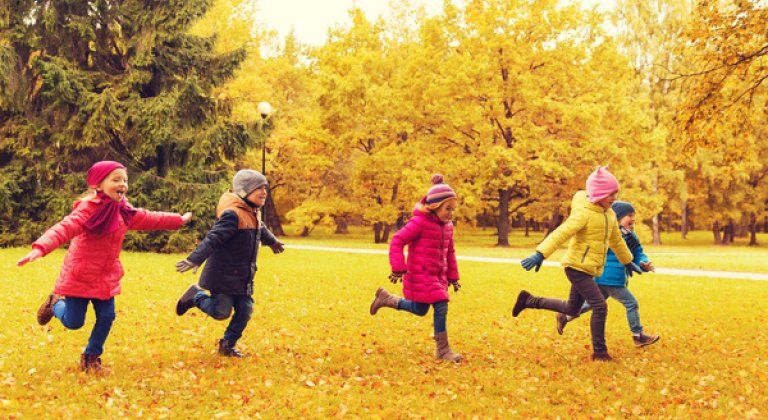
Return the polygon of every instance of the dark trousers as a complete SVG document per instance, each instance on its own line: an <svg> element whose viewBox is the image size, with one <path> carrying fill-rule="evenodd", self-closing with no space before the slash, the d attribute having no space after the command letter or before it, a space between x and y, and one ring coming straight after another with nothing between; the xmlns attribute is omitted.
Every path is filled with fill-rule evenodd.
<svg viewBox="0 0 768 420"><path fill-rule="evenodd" d="M593 353L607 353L607 347L605 341L605 327L607 316L607 306L605 298L595 281L593 276L577 270L566 268L565 273L571 284L569 297L567 301L557 299L538 297L532 297L531 307L539 309L545 309L573 316L577 316L580 312L585 300L592 309L590 325L593 349Z"/></svg>
<svg viewBox="0 0 768 420"><path fill-rule="evenodd" d="M233 295L218 293L213 293L209 296L206 292L198 292L195 298L195 305L202 311L217 320L224 320L232 316L223 338L232 346L240 339L251 317L253 310L253 297L246 295Z"/></svg>

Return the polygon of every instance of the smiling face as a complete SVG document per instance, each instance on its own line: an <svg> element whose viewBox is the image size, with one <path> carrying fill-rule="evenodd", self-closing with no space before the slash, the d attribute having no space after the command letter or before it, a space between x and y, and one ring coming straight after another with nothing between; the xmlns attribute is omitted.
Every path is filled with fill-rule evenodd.
<svg viewBox="0 0 768 420"><path fill-rule="evenodd" d="M453 220L453 214L457 207L457 201L454 199L450 199L445 202L436 209L435 213L441 221L446 222Z"/></svg>
<svg viewBox="0 0 768 420"><path fill-rule="evenodd" d="M266 185L256 189L246 196L247 200L259 207L263 206L266 200L267 196L267 189Z"/></svg>
<svg viewBox="0 0 768 420"><path fill-rule="evenodd" d="M108 196L115 201L120 201L126 196L128 189L128 179L127 170L120 168L112 171L105 177L97 187L97 191L103 191Z"/></svg>
<svg viewBox="0 0 768 420"><path fill-rule="evenodd" d="M622 217L619 221L620 226L626 229L627 230L633 230L635 222L635 213L631 213L627 215Z"/></svg>

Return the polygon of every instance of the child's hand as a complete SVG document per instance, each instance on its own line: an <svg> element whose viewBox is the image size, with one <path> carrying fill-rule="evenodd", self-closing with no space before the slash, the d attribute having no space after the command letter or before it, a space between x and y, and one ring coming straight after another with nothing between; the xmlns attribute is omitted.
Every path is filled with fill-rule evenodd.
<svg viewBox="0 0 768 420"><path fill-rule="evenodd" d="M185 212L181 217L183 225L184 224L188 223L192 218L192 213L190 212Z"/></svg>
<svg viewBox="0 0 768 420"><path fill-rule="evenodd" d="M180 261L175 264L176 270L177 271L181 273L185 272L191 269L193 270L193 273L196 273L199 268L199 266L185 259L185 260Z"/></svg>
<svg viewBox="0 0 768 420"><path fill-rule="evenodd" d="M271 245L270 246L274 254L278 254L284 252L284 245L282 242L278 241L275 244Z"/></svg>
<svg viewBox="0 0 768 420"><path fill-rule="evenodd" d="M31 251L25 256L17 262L17 266L22 266L29 262L33 261L43 256L43 252L40 250L36 248L35 248Z"/></svg>
<svg viewBox="0 0 768 420"><path fill-rule="evenodd" d="M404 276L405 272L392 272L389 276L389 280L394 284L399 283L397 282L402 282L402 277Z"/></svg>
<svg viewBox="0 0 768 420"><path fill-rule="evenodd" d="M459 279L455 279L457 280L449 280L449 283L453 286L454 290L454 292L458 292L461 287L461 286L459 283Z"/></svg>
<svg viewBox="0 0 768 420"><path fill-rule="evenodd" d="M653 262L647 261L643 262L641 262L640 265L644 271L645 270L647 272L655 272L655 268L652 263Z"/></svg>
<svg viewBox="0 0 768 420"><path fill-rule="evenodd" d="M529 271L535 267L535 272L538 272L545 258L539 251L537 251L527 258L523 259L521 262L522 267L527 271Z"/></svg>
<svg viewBox="0 0 768 420"><path fill-rule="evenodd" d="M630 262L630 263L625 265L625 272L627 276L628 277L632 277L634 273L638 273L636 274L641 275L643 274L643 270L636 264L634 262Z"/></svg>

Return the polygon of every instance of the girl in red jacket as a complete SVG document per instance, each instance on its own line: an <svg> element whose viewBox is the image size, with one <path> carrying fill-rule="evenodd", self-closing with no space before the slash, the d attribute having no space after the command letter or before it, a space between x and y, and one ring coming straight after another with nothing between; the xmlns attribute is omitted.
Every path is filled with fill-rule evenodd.
<svg viewBox="0 0 768 420"><path fill-rule="evenodd" d="M413 216L403 228L394 235L390 244L389 256L392 273L390 277L391 283L403 282L404 299L390 294L383 288L378 288L369 310L372 316L382 307L388 307L413 313L419 316L425 316L431 304L434 309L434 336L437 348L435 357L459 363L464 358L459 354L453 353L449 345L446 329L446 322L449 297L448 292L449 282L456 292L460 289L459 276L454 250L452 217L457 205L457 196L453 189L443 182L443 175L433 175L431 180L433 185L416 206L413 212ZM406 263L403 254L403 248L408 244L408 258Z"/></svg>
<svg viewBox="0 0 768 420"><path fill-rule="evenodd" d="M126 230L167 230L178 229L191 219L191 213L180 214L156 212L133 208L127 201L128 179L126 168L122 164L112 161L101 161L93 165L87 173L88 194L74 203L74 210L60 222L45 232L32 246L32 250L16 264L20 266L46 255L67 242L71 242L53 291L36 313L39 325L46 325L55 315L67 329L78 329L83 326L88 302L92 303L96 316L96 321L84 352L81 356L80 363L81 370L97 372L101 370L101 354L115 316L114 296L120 293L120 280L124 273L119 257Z"/></svg>

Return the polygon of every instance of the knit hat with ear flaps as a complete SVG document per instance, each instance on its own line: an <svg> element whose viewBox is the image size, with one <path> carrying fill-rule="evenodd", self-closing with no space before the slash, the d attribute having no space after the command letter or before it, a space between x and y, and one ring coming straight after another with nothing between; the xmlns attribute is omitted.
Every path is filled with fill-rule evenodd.
<svg viewBox="0 0 768 420"><path fill-rule="evenodd" d="M587 180L586 185L587 194L590 202L594 204L616 192L619 190L619 184L614 175L609 172L607 166L602 166L597 168L594 172L590 174Z"/></svg>
<svg viewBox="0 0 768 420"><path fill-rule="evenodd" d="M258 171L247 169L237 171L233 179L233 189L236 194L243 198L247 196L255 190L264 186L268 185L266 177Z"/></svg>
<svg viewBox="0 0 768 420"><path fill-rule="evenodd" d="M436 209L446 201L452 199L457 200L457 195L453 189L448 185L444 183L444 178L441 174L436 174L431 177L431 181L433 185L428 191L426 195L422 198L421 202L427 209L432 210Z"/></svg>

